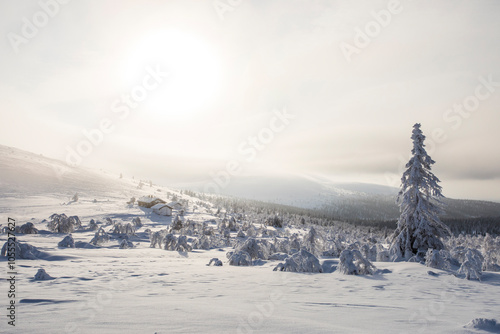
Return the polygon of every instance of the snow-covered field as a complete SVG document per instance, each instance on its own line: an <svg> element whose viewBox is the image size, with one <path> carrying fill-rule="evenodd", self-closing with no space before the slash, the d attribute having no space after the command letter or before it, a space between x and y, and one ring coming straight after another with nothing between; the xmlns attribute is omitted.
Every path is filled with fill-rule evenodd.
<svg viewBox="0 0 500 334"><path fill-rule="evenodd" d="M18 241L35 246L40 252L35 260L16 259L15 303L16 309L15 327L8 325L6 313L9 271L6 257L0 257L1 271L2 318L0 332L5 333L272 333L475 333L500 332L500 325L485 320L466 326L473 319L480 318L500 320L500 272L483 272L482 281L470 281L456 277L449 272L427 267L421 264L404 262L373 262L377 269L376 274L363 276L344 275L335 270L339 262L338 257L319 257L324 273L301 273L272 271L280 261L256 260L253 266L230 266L226 254L234 248L229 246L180 252L150 247L149 229L153 232L168 228L174 218L155 215L148 209L126 204L129 198L152 194L166 199L168 193L191 202L183 219L203 223L216 229L222 218L210 204L164 187L146 184L140 189L136 188L138 181L109 174L77 173L81 179L78 201L72 203L68 183L45 188L35 180L37 192L30 195L28 184L16 191L10 184L20 181L11 174L12 182L5 178L0 199L0 222L6 227L8 217L15 218L17 227L32 221L39 234L17 234ZM85 229L93 218L108 233L114 224L106 224L106 217L117 223L129 223L138 216L143 224L130 239L135 248L120 249L121 236L110 234L111 239L96 248L62 248L57 245L67 234L49 232L45 220L54 213L79 216ZM75 242L90 242L96 231L79 229L72 233ZM308 228L290 226L279 230L282 237L296 233L304 235ZM46 280L33 280L39 269L43 269L54 279ZM213 257L222 260L224 266L206 266ZM7 241L7 234L0 234L0 245ZM238 237L234 230L229 237L234 242ZM271 235L277 232L275 228L267 227ZM255 223L255 228L261 228L261 223Z"/></svg>

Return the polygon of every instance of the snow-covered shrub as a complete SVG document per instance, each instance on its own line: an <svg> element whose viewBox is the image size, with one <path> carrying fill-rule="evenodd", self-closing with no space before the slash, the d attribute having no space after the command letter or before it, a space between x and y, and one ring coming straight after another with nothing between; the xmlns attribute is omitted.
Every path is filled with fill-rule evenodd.
<svg viewBox="0 0 500 334"><path fill-rule="evenodd" d="M215 233L213 227L209 226L208 226L207 222L204 222L202 226L202 234L208 236L213 236Z"/></svg>
<svg viewBox="0 0 500 334"><path fill-rule="evenodd" d="M302 240L301 246L300 248L304 249L316 256L318 256L323 252L324 242L325 238L323 234L319 232L316 228L312 227L311 227L307 234L306 234Z"/></svg>
<svg viewBox="0 0 500 334"><path fill-rule="evenodd" d="M312 254L304 249L302 249L286 259L284 264L282 263L278 264L273 270L276 271L299 272L303 272L322 273L322 268L317 257Z"/></svg>
<svg viewBox="0 0 500 334"><path fill-rule="evenodd" d="M228 229L232 232L234 232L238 231L238 225L235 218L233 217L232 216L229 220L225 218L218 224L218 229L221 230Z"/></svg>
<svg viewBox="0 0 500 334"><path fill-rule="evenodd" d="M120 242L119 248L122 249L126 249L133 248L135 247L133 243L126 238L124 239Z"/></svg>
<svg viewBox="0 0 500 334"><path fill-rule="evenodd" d="M67 248L75 248L75 243L73 238L71 234L69 234L63 238L63 240L58 243L58 247Z"/></svg>
<svg viewBox="0 0 500 334"><path fill-rule="evenodd" d="M273 244L272 244L266 240L259 240L254 238L250 238L245 241L238 244L235 248L238 251L245 251L250 255L252 259L258 259L267 260L272 253L275 253L275 249Z"/></svg>
<svg viewBox="0 0 500 334"><path fill-rule="evenodd" d="M185 235L192 236L200 234L199 232L202 227L202 225L193 221L188 219L183 225L183 226L179 233L182 235Z"/></svg>
<svg viewBox="0 0 500 334"><path fill-rule="evenodd" d="M135 225L130 224L132 223L123 224L119 222L117 224L116 222L112 231L113 234L125 235L130 236L135 235Z"/></svg>
<svg viewBox="0 0 500 334"><path fill-rule="evenodd" d="M200 238L196 239L193 245L193 248L198 249L208 250L211 249L211 237L207 235L202 235Z"/></svg>
<svg viewBox="0 0 500 334"><path fill-rule="evenodd" d="M233 252L229 252L228 251L227 256L229 260L229 265L238 266L251 266L252 264L252 259L250 255L246 251L236 250Z"/></svg>
<svg viewBox="0 0 500 334"><path fill-rule="evenodd" d="M213 266L223 266L223 265L222 261L217 258L212 258L207 265L208 266L212 265L213 263Z"/></svg>
<svg viewBox="0 0 500 334"><path fill-rule="evenodd" d="M258 237L259 233L259 231L254 227L256 226L251 225L246 231L247 236L251 238L253 238Z"/></svg>
<svg viewBox="0 0 500 334"><path fill-rule="evenodd" d="M340 261L338 269L342 274L349 275L361 275L372 274L375 272L375 268L371 262L364 258L359 250L343 250L340 256Z"/></svg>
<svg viewBox="0 0 500 334"><path fill-rule="evenodd" d="M94 219L91 219L88 226L87 226L86 230L91 231L96 231L99 227L97 223L96 223Z"/></svg>
<svg viewBox="0 0 500 334"><path fill-rule="evenodd" d="M183 223L179 216L180 215L176 215L173 220L173 221L171 225L171 230L177 230L177 231L182 229L183 225Z"/></svg>
<svg viewBox="0 0 500 334"><path fill-rule="evenodd" d="M360 251L364 257L370 261L376 261L377 257L377 246L364 243L360 248Z"/></svg>
<svg viewBox="0 0 500 334"><path fill-rule="evenodd" d="M175 250L176 245L177 243L177 239L174 234L170 233L166 235L163 241L164 243L164 249L167 250Z"/></svg>
<svg viewBox="0 0 500 334"><path fill-rule="evenodd" d="M222 232L223 237L227 239L229 239L231 237L231 233L229 229L224 229Z"/></svg>
<svg viewBox="0 0 500 334"><path fill-rule="evenodd" d="M37 259L40 253L36 247L26 243L22 243L17 240L9 243L9 241L5 242L0 252L1 255L7 257L7 254L10 253L12 254L12 248L15 248L15 259L28 259L33 260Z"/></svg>
<svg viewBox="0 0 500 334"><path fill-rule="evenodd" d="M464 326L464 328L470 328L488 332L491 333L500 333L500 323L497 322L496 319L477 318L472 320L469 323Z"/></svg>
<svg viewBox="0 0 500 334"><path fill-rule="evenodd" d="M450 259L450 253L445 250L438 250L428 249L425 258L425 265L428 267L444 270L450 270L451 267L449 257Z"/></svg>
<svg viewBox="0 0 500 334"><path fill-rule="evenodd" d="M301 243L301 239L299 235L296 232L289 237L289 251L288 249L289 254L299 250L300 248Z"/></svg>
<svg viewBox="0 0 500 334"><path fill-rule="evenodd" d="M102 227L100 227L98 231L95 233L94 238L89 243L97 246L109 241L109 237Z"/></svg>
<svg viewBox="0 0 500 334"><path fill-rule="evenodd" d="M132 223L135 227L136 230L142 227L143 225L140 218L139 217L135 217L134 219L133 217Z"/></svg>
<svg viewBox="0 0 500 334"><path fill-rule="evenodd" d="M269 260L274 260L281 261L285 260L288 256L288 254L287 253L277 252L278 253L274 253L269 256Z"/></svg>
<svg viewBox="0 0 500 334"><path fill-rule="evenodd" d="M35 280L39 281L40 280L51 280L55 278L51 276L47 273L46 273L44 269L39 269L37 273L35 274L34 279Z"/></svg>
<svg viewBox="0 0 500 334"><path fill-rule="evenodd" d="M47 224L47 226L51 232L63 233L67 234L71 233L76 229L81 227L81 222L78 216L71 216L69 217L64 214L53 214L49 217L50 221Z"/></svg>
<svg viewBox="0 0 500 334"><path fill-rule="evenodd" d="M381 262L389 262L390 260L390 252L387 250L382 250L377 252L377 257L376 261Z"/></svg>
<svg viewBox="0 0 500 334"><path fill-rule="evenodd" d="M38 234L38 229L35 228L33 223L29 222L27 222L19 227L19 229L15 232L19 233L24 234Z"/></svg>
<svg viewBox="0 0 500 334"><path fill-rule="evenodd" d="M151 248L155 248L157 244L160 248L164 248L163 247L164 240L169 231L165 229L155 232L153 232L150 237L151 242L150 247Z"/></svg>
<svg viewBox="0 0 500 334"><path fill-rule="evenodd" d="M468 248L465 253L465 260L462 264L458 271L458 274L464 275L467 280L481 280L483 263L484 259L480 252L478 250Z"/></svg>
<svg viewBox="0 0 500 334"><path fill-rule="evenodd" d="M486 271L499 272L500 270L499 262L500 258L500 244L493 239L490 234L486 234L483 241L482 250L482 254L484 254L484 259L482 271ZM500 240L497 236L497 240Z"/></svg>
<svg viewBox="0 0 500 334"><path fill-rule="evenodd" d="M184 252L188 252L192 251L192 246L188 244L187 239L187 237L183 235L182 235L178 237L176 247L175 245L175 250L177 251Z"/></svg>
<svg viewBox="0 0 500 334"><path fill-rule="evenodd" d="M266 219L265 223L267 226L271 226L277 228L281 228L284 226L283 219L281 218L277 215L273 216L271 216Z"/></svg>
<svg viewBox="0 0 500 334"><path fill-rule="evenodd" d="M493 258L490 254L486 254L485 258L483 262L483 266L482 270L485 271L496 272L500 272L500 265L496 264L496 260L493 260Z"/></svg>
<svg viewBox="0 0 500 334"><path fill-rule="evenodd" d="M323 252L323 256L332 257L339 257L343 249L341 243L336 240L331 240L325 248L327 249Z"/></svg>
<svg viewBox="0 0 500 334"><path fill-rule="evenodd" d="M240 238L245 238L246 236L242 229L240 228L237 234L237 237Z"/></svg>

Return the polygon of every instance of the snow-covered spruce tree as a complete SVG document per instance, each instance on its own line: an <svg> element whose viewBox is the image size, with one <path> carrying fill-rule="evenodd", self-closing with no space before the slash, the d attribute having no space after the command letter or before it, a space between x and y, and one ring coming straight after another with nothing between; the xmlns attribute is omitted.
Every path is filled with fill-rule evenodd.
<svg viewBox="0 0 500 334"><path fill-rule="evenodd" d="M440 181L431 171L431 167L435 162L426 152L424 143L425 137L420 128L421 124L417 123L413 127L412 137L413 142L412 157L406 165L406 170L403 174L401 188L397 200L401 212L396 229L392 237L391 250L398 258L409 259L416 254L425 254L429 248L437 250L445 249L441 238L450 235L448 227L441 222L438 215L442 212L440 200L443 196L441 190Z"/></svg>

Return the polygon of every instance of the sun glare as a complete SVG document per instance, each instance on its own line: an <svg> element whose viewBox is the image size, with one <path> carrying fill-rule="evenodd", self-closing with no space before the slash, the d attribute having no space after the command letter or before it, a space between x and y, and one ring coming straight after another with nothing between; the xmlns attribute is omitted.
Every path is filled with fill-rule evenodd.
<svg viewBox="0 0 500 334"><path fill-rule="evenodd" d="M214 99L220 85L221 75L221 68L219 60L212 45L194 35L179 31L178 30L157 32L146 37L138 44L126 64L125 77L127 84L132 86L140 83L146 72L147 67L157 69L169 73L167 79L144 100L141 104L145 111L160 115L182 117L191 116L209 106Z"/></svg>

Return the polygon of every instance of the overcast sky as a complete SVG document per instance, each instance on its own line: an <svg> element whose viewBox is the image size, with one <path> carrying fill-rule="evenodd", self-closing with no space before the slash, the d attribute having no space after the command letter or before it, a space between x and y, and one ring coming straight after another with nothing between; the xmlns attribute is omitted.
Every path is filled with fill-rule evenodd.
<svg viewBox="0 0 500 334"><path fill-rule="evenodd" d="M244 175L275 172L321 175L337 180L368 182L398 186L402 163L410 157L412 124L419 122L428 138L428 151L436 162L433 171L441 180L445 195L452 197L500 200L500 19L500 1L424 1L296 1L290 0L270 1L123 1L17 1L1 1L0 8L1 59L0 64L0 143L86 166L104 168L138 177L175 181L210 180L211 174L236 168Z"/></svg>

